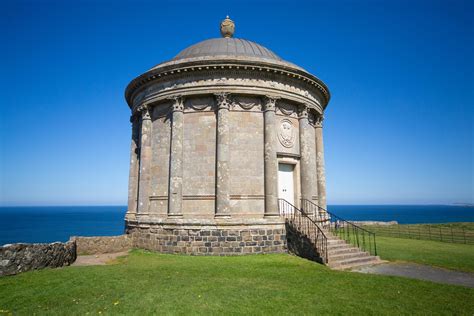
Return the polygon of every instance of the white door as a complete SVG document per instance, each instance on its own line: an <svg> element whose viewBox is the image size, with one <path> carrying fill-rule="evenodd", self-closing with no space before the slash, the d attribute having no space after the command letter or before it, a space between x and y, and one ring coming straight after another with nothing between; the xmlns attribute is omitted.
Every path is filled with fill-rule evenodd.
<svg viewBox="0 0 474 316"><path fill-rule="evenodd" d="M293 176L294 170L294 165L288 164L279 164L278 183L279 194L279 198L284 199L293 205L294 205L294 180Z"/></svg>

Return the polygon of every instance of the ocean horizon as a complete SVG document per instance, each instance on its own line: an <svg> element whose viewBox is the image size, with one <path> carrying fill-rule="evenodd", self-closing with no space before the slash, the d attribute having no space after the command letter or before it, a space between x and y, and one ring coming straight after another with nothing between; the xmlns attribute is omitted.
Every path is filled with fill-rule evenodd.
<svg viewBox="0 0 474 316"><path fill-rule="evenodd" d="M127 206L123 205L114 205L112 206L16 206L0 207L0 245L20 242L29 243L35 243L61 241L66 241L72 236L108 236L124 234L124 218ZM466 205L329 205L328 210L345 219L355 221L396 221L401 224L436 223L463 222L474 222L474 206Z"/></svg>

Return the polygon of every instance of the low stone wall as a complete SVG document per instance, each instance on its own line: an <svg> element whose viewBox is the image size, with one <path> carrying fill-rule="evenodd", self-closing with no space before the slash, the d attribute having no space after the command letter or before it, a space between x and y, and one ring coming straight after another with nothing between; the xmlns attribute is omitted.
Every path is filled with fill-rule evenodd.
<svg viewBox="0 0 474 316"><path fill-rule="evenodd" d="M0 247L0 276L12 275L31 270L49 267L53 268L60 267L72 264L76 259L76 244L73 240L65 243L57 242L49 244L45 243L25 244L21 243L13 244L8 244Z"/></svg>
<svg viewBox="0 0 474 316"><path fill-rule="evenodd" d="M130 237L126 235L121 235L117 236L109 236L87 237L79 237L77 236L71 237L70 241L74 241L77 246L77 255L88 255L95 254L112 253L125 251L129 250L132 246L132 242Z"/></svg>
<svg viewBox="0 0 474 316"><path fill-rule="evenodd" d="M166 253L178 253L196 255L235 255L250 254L273 253L281 253L286 252L286 238L285 229L283 225L278 228L272 227L250 228L241 227L231 228L221 228L203 227L199 228L167 227L159 225L153 225L150 227L141 227L129 228L127 233L132 237L134 247Z"/></svg>

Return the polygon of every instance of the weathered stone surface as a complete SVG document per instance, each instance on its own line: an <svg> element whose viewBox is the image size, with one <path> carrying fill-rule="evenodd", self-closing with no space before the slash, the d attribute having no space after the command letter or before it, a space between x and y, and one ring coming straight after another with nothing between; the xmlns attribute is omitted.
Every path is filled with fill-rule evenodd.
<svg viewBox="0 0 474 316"><path fill-rule="evenodd" d="M286 234L284 225L280 225L265 227L266 226L214 227L188 227L184 229L178 226L174 226L155 224L146 228L142 227L129 228L128 233L132 238L134 247L156 251L163 253L181 253L193 255L217 255L221 256L228 255L258 254L265 253L281 253L286 252Z"/></svg>
<svg viewBox="0 0 474 316"><path fill-rule="evenodd" d="M107 236L87 237L77 236L71 237L70 241L76 242L77 255L87 255L94 254L111 253L120 252L128 250L132 247L132 241L129 235L120 235L118 236Z"/></svg>
<svg viewBox="0 0 474 316"><path fill-rule="evenodd" d="M5 245L0 248L0 276L12 275L31 270L49 267L53 268L60 267L72 264L76 259L76 244L73 240L65 243L58 242L52 243L45 243L27 244L21 243Z"/></svg>

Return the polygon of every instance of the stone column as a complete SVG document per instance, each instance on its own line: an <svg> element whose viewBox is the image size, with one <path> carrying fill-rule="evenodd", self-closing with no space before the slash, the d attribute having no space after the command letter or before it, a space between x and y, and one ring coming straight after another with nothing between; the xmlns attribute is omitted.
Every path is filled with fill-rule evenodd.
<svg viewBox="0 0 474 316"><path fill-rule="evenodd" d="M316 154L317 176L318 200L319 206L327 210L326 199L326 187L325 170L324 157L323 134L323 115L316 118L315 128L316 144Z"/></svg>
<svg viewBox="0 0 474 316"><path fill-rule="evenodd" d="M227 93L220 93L215 95L217 103L217 134L216 157L216 202L215 217L230 217L230 197L229 166L230 160L229 137L230 139L229 130L229 121L228 119L230 102L229 102Z"/></svg>
<svg viewBox="0 0 474 316"><path fill-rule="evenodd" d="M182 186L183 164L183 115L184 105L182 97L173 97L171 128L171 135L170 166L168 198L168 215L171 217L178 217L182 216Z"/></svg>
<svg viewBox="0 0 474 316"><path fill-rule="evenodd" d="M306 106L302 106L299 110L298 116L299 122L300 155L300 168L301 190L301 198L307 200L312 201L312 198L315 185L316 185L314 181L316 172L316 166L313 162L315 161L311 157L314 153L311 143L314 142L309 138L313 135L310 130L313 127L309 124L308 113L308 109ZM312 208L303 211L308 213L312 213Z"/></svg>
<svg viewBox="0 0 474 316"><path fill-rule="evenodd" d="M278 182L277 178L278 174L277 146L276 123L275 111L277 98L275 97L269 96L265 98L263 106L264 116L264 183L265 205L265 210L264 214L266 217L273 216L279 216L278 205Z"/></svg>
<svg viewBox="0 0 474 316"><path fill-rule="evenodd" d="M137 115L131 115L130 121L132 124L132 137L130 151L130 162L129 175L128 198L128 203L127 216L134 217L137 212L138 194L139 168L139 159L138 155L139 151L139 119Z"/></svg>
<svg viewBox="0 0 474 316"><path fill-rule="evenodd" d="M151 169L150 171L152 154L151 143L152 124L149 107L143 107L141 110L141 120L140 143L139 156L140 154L140 169L139 173L138 196L138 213L148 213L149 209L149 195L151 175Z"/></svg>

